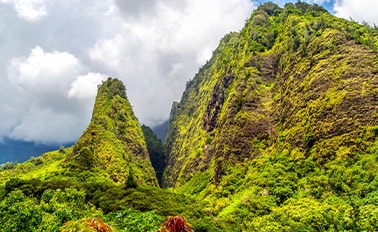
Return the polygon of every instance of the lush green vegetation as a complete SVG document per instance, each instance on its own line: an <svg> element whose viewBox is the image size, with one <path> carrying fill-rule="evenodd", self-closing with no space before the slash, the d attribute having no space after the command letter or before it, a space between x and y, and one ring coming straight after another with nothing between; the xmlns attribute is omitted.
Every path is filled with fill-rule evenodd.
<svg viewBox="0 0 378 232"><path fill-rule="evenodd" d="M3 225L1 231L98 231L155 231L160 228L166 217L173 215L185 215L190 221L194 223L197 230L214 227L214 224L197 201L189 196L174 193L170 190L164 190L157 187L157 180L150 161L150 155L155 162L162 158L164 163L165 148L149 128L143 125L144 133L133 113L130 104L127 100L124 85L119 80L109 79L99 87L92 119L90 124L76 144L69 148L60 147L57 151L49 152L20 164L6 163L1 166L0 175L0 221Z"/></svg>
<svg viewBox="0 0 378 232"><path fill-rule="evenodd" d="M115 231L156 231L161 225L167 216L180 214L185 215L196 224L195 228L212 227L214 223L204 212L196 200L182 194L177 194L155 187L139 186L132 188L125 185L120 185L98 181L97 183L81 183L73 181L41 181L37 179L24 180L12 179L7 181L3 190L0 204L1 212L0 222L7 226L3 227L3 231L76 231L75 229L84 229L92 218L100 218Z"/></svg>
<svg viewBox="0 0 378 232"><path fill-rule="evenodd" d="M160 184L163 174L164 170L166 166L166 148L165 146L152 130L152 129L145 125L142 125L142 128L143 132L146 142L149 155L152 165L154 169L159 182Z"/></svg>
<svg viewBox="0 0 378 232"><path fill-rule="evenodd" d="M2 231L58 231L59 227L64 223L71 220L76 220L85 217L89 217L101 213L85 202L85 196L84 192L69 188L62 190L48 190L44 191L39 200L34 197L25 195L21 190L16 190L9 193L4 197L0 203L0 220L2 224Z"/></svg>
<svg viewBox="0 0 378 232"><path fill-rule="evenodd" d="M73 152L68 157L70 169L74 172L78 170L85 172L93 171L93 170L102 172L115 182L123 183L131 172L134 178L140 184L147 184L157 186L157 181L155 173L151 164L144 136L140 125L132 110L132 108L126 96L125 87L121 81L110 78L99 87L91 122L73 148Z"/></svg>
<svg viewBox="0 0 378 232"><path fill-rule="evenodd" d="M181 227L188 231L192 228L196 231L378 231L378 81L378 29L334 17L319 6L299 2L288 4L283 8L271 3L262 4L247 21L243 30L225 36L211 58L189 82L180 102L173 103L166 148L147 126L140 126L127 99L124 85L120 81L110 78L99 87L91 123L74 146L50 152L21 164L7 163L0 167L0 221L3 231L153 231ZM158 179L166 189L158 188Z"/></svg>
<svg viewBox="0 0 378 232"><path fill-rule="evenodd" d="M195 77L189 82L180 102L174 104L170 120L170 129L167 142L169 159L163 184L183 193L190 193L205 204L205 210L211 217L215 217L224 231L377 231L377 194L376 190L378 121L377 109L378 89L377 81L378 59L378 29L334 17L321 7L298 2L288 4L283 8L271 3L264 4L256 9L241 32L228 34L222 39L211 60L201 68Z"/></svg>

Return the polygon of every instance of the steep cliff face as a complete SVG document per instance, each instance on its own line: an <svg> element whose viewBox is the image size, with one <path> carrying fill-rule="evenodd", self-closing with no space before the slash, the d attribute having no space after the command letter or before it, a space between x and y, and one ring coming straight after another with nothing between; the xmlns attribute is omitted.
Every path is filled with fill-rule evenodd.
<svg viewBox="0 0 378 232"><path fill-rule="evenodd" d="M120 80L110 78L99 86L91 122L80 138L73 147L73 152L67 159L71 164L71 168L82 171L99 169L103 171L115 182L123 183L131 174L137 183L147 185L157 186L157 181L155 173L151 164L144 137L142 130L127 98L124 85Z"/></svg>
<svg viewBox="0 0 378 232"><path fill-rule="evenodd" d="M181 187L197 175L206 175L208 184L219 185L226 174L236 165L247 167L253 159L263 154L273 154L285 150L312 160L320 167L339 156L351 156L364 150L373 144L377 137L378 113L378 76L377 29L334 17L317 5L309 5L300 2L295 4L287 4L283 9L272 3L264 4L255 11L240 33L232 33L225 36L211 58L188 83L180 103L175 103L171 113L169 134L167 141L169 159L163 182L165 186Z"/></svg>

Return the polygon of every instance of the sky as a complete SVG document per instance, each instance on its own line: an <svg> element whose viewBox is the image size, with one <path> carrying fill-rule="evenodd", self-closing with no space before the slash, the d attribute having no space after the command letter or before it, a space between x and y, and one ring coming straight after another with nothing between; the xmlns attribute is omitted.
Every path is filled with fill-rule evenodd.
<svg viewBox="0 0 378 232"><path fill-rule="evenodd" d="M5 138L40 143L67 143L75 141L82 133L90 121L92 111L98 85L109 77L119 78L126 86L128 98L140 122L152 126L156 125L168 118L173 101L179 101L187 81L193 78L199 67L208 60L222 37L230 31L239 31L254 9L266 0L105 0L99 1L85 0L0 0L0 141ZM375 12L378 7L378 0L307 0L307 2L322 4L331 12L340 17L378 25L378 16ZM272 0L282 6L287 0Z"/></svg>

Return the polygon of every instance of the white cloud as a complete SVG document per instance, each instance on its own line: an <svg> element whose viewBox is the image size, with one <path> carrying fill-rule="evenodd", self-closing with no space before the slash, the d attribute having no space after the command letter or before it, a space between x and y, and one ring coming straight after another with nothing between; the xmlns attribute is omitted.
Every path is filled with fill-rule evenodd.
<svg viewBox="0 0 378 232"><path fill-rule="evenodd" d="M128 95L131 102L134 106L134 110L143 123L153 124L157 121L168 118L172 102L179 99L185 86L185 82L193 76L200 66L208 60L222 37L228 32L240 30L254 7L253 3L248 0L230 0L226 1L212 0L205 1L199 0L187 0L183 1L167 0L156 1L144 11L147 2L142 3L131 6L132 2L128 1L123 2L117 1L120 13L125 17L119 25L119 30L113 36L99 39L89 52L91 59L104 67L105 72L123 80L127 86ZM135 12L130 10L135 8Z"/></svg>
<svg viewBox="0 0 378 232"><path fill-rule="evenodd" d="M29 55L12 59L10 63L8 77L10 82L6 83L8 86L7 90L11 97L9 102L1 102L0 109L3 118L6 119L7 124L0 123L0 137L5 136L15 139L30 141L35 141L45 143L60 143L71 142L78 138L89 122L98 84L105 79L104 75L97 73L86 73L87 68L72 53L56 51L47 52L38 45L30 51Z"/></svg>
<svg viewBox="0 0 378 232"><path fill-rule="evenodd" d="M121 53L121 49L123 46L125 41L124 38L123 39L121 35L117 35L110 39L104 39L97 42L94 47L90 50L89 55L92 60L99 61L105 63L105 64L114 68L119 66L120 65Z"/></svg>
<svg viewBox="0 0 378 232"><path fill-rule="evenodd" d="M46 0L2 0L3 3L9 3L14 5L14 7L18 14L18 16L28 21L37 21L48 15L46 6L45 1Z"/></svg>
<svg viewBox="0 0 378 232"><path fill-rule="evenodd" d="M28 57L24 57L14 58L11 63L10 75L9 76L10 80L18 85L22 88L27 91L36 93L37 92L41 93L50 92L54 94L65 93L67 90L71 81L84 69L79 60L71 53L54 51L49 53L44 51L41 47L37 46L31 50L31 52Z"/></svg>
<svg viewBox="0 0 378 232"><path fill-rule="evenodd" d="M378 24L378 16L376 12L378 8L378 1L372 0L358 0L360 1L352 0L337 0L334 6L334 10L337 16L349 19L351 18L360 22L367 22L371 24Z"/></svg>
<svg viewBox="0 0 378 232"><path fill-rule="evenodd" d="M106 80L107 77L105 75L97 73L87 73L89 74L78 76L76 79L71 85L71 89L69 90L68 95L69 98L86 99L90 99L90 100L94 99L97 93L97 87L102 81Z"/></svg>

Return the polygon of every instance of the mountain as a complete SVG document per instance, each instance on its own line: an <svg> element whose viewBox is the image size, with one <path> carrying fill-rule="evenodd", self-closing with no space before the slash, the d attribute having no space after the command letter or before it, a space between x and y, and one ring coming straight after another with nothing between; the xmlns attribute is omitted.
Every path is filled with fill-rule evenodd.
<svg viewBox="0 0 378 232"><path fill-rule="evenodd" d="M83 169L100 168L106 171L107 175L116 182L124 182L127 178L131 173L139 184L146 184L156 186L157 182L156 176L150 160L142 129L132 110L131 106L127 98L124 85L120 80L110 78L99 87L91 121L89 125L82 135L73 147L73 153L67 158L72 164L74 169Z"/></svg>
<svg viewBox="0 0 378 232"><path fill-rule="evenodd" d="M40 157L34 157L24 164L13 164L8 163L3 166L10 170L1 173L0 180L6 181L16 173L20 179L28 179L33 178L47 182L52 181L57 181L62 185L70 184L74 186L79 185L84 178L87 182L123 184L128 181L135 181L135 184L141 185L158 186L158 182L153 168L150 159L142 129L132 110L131 106L127 98L125 87L121 81L110 78L99 86L91 121L86 129L78 140L72 147L66 148L62 146L56 151L50 152L45 154ZM69 182L61 180L69 178ZM27 162L34 165L28 166Z"/></svg>
<svg viewBox="0 0 378 232"><path fill-rule="evenodd" d="M172 109L168 142L169 162L165 182L167 186L179 185L190 179L193 173L211 169L215 172L212 176L214 183L219 183L219 175L229 166L261 155L263 149L285 147L290 150L295 149L307 156L312 157L318 164L322 164L335 157L338 147L348 148L354 146L357 137L373 128L378 122L377 107L377 30L334 17L320 7L299 2L295 5L289 4L283 9L273 4L264 4L255 11L243 30L239 33L232 33L225 36L211 59L188 84L180 103L175 103ZM368 141L375 141L373 135Z"/></svg>
<svg viewBox="0 0 378 232"><path fill-rule="evenodd" d="M319 6L299 2L281 7L272 3L266 3L257 8L241 31L228 34L220 42L212 57L188 83L180 101L172 105L167 143L168 161L162 185L197 196L198 200L208 203L206 207L210 214L229 223L226 227L235 231L265 231L370 230L378 226L371 220L378 211L377 193L378 153L378 29L335 17Z"/></svg>

